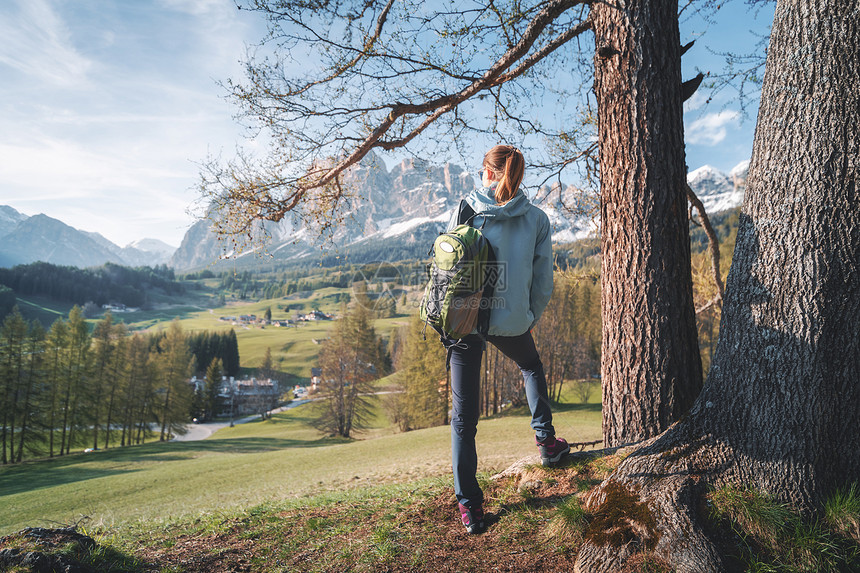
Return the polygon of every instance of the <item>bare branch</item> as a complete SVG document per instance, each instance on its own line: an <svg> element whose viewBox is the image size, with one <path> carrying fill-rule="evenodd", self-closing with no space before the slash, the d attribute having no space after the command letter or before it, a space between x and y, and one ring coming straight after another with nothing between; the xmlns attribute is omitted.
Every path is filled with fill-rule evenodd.
<svg viewBox="0 0 860 573"><path fill-rule="evenodd" d="M547 45L547 49L537 52L542 56L537 59L529 58L509 74L503 72L525 55L546 27L560 14L571 7L582 3L582 0L554 0L547 5L531 22L519 42L505 53L481 78L457 93L419 104L397 104L392 107L388 117L375 128L362 145L319 180L318 185L324 185L339 176L344 170L358 162L374 147L381 147L388 150L405 145L442 115L484 89L501 84L522 74L535 63L562 45L590 28L589 20L563 34ZM422 114L432 112L430 116L407 136L399 140L390 142L378 142L399 117L409 114L414 115Z"/></svg>
<svg viewBox="0 0 860 573"><path fill-rule="evenodd" d="M718 295L711 300L700 308L695 309L695 314L697 315L704 312L708 310L714 306L722 302L722 297Z"/></svg>
<svg viewBox="0 0 860 573"><path fill-rule="evenodd" d="M378 19L375 31L365 42L363 48L353 59L337 69L331 74L323 79L308 83L299 90L290 95L298 95L310 89L315 86L329 82L340 76L347 70L354 67L358 62L370 52L382 33L383 27L386 21L391 8L395 0L388 0Z"/></svg>
<svg viewBox="0 0 860 573"><path fill-rule="evenodd" d="M718 292L716 297L704 307L695 311L698 313L712 306L723 299L724 291L724 287L721 275L719 242L706 212L702 203L693 191L689 185L685 181L685 188L688 200L698 211L701 221L709 242L709 250L711 254L712 270L713 278Z"/></svg>
<svg viewBox="0 0 860 573"><path fill-rule="evenodd" d="M360 191L348 184L348 170L374 150L404 149L426 131L447 132L457 149L466 130L509 140L504 131L512 125L518 138L543 137L561 158L555 163L556 175L577 160L591 161L593 142L588 129L566 133L545 128L542 116L525 113L520 103L541 89L553 93L555 99L588 96L540 80L549 72L538 67L570 55L561 49L590 29L587 0L544 0L483 3L451 12L430 9L425 15L409 3L390 0L360 0L319 4L302 0L244 0L269 19L270 33L246 61L246 82L226 84L244 117L270 146L268 153L239 151L236 157L225 162L211 158L202 164L200 190L205 209L219 236L230 240L238 253L247 244L263 244L251 238L265 228L263 221L279 222L292 213L292 223L313 221L320 234L335 229L341 207ZM477 121L472 113L486 96L493 99L496 113ZM591 45L574 53L591 51Z"/></svg>

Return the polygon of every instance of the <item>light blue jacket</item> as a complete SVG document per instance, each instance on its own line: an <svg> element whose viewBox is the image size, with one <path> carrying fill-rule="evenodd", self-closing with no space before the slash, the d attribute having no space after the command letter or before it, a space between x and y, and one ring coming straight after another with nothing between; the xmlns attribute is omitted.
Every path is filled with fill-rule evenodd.
<svg viewBox="0 0 860 573"><path fill-rule="evenodd" d="M498 263L500 281L496 284L488 334L502 336L517 336L532 328L542 314L548 303L553 289L553 265L551 239L551 226L547 215L539 208L532 204L521 189L505 206L496 204L492 188L480 188L475 190L465 199L478 215L474 220L474 226L479 227L494 249ZM449 225L449 229L456 225L456 214Z"/></svg>

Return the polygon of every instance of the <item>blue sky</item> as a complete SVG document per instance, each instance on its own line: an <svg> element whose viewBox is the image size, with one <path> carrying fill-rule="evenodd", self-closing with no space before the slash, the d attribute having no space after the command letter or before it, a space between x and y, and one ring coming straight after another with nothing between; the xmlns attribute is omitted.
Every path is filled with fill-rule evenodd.
<svg viewBox="0 0 860 573"><path fill-rule="evenodd" d="M246 47L264 34L264 24L256 15L236 10L232 0L5 0L0 5L0 115L0 204L7 204L28 215L44 213L82 230L98 232L121 246L144 237L158 238L177 247L193 218L188 211L197 195L198 163L210 153L230 155L244 136L217 81L241 77L241 61ZM700 93L689 102L685 113L688 165L693 169L707 163L725 171L750 156L756 108L751 108L752 117L742 122L736 106L727 92L705 107ZM752 13L741 0L726 3L711 24L697 19L682 21L682 41L704 35L683 59L685 79L695 74L695 68L718 71L723 61L705 49L741 51L755 42L754 33L766 33L772 17L772 7Z"/></svg>

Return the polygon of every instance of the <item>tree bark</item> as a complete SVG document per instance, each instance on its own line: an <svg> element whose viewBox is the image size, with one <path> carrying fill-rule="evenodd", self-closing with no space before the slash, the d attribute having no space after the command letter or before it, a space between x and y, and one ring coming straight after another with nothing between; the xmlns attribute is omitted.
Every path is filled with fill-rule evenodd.
<svg viewBox="0 0 860 573"><path fill-rule="evenodd" d="M687 418L628 457L608 480L591 494L587 505L595 513L624 497L636 511L624 525L636 541L619 548L605 541L608 536L593 532L578 556L578 571L617 571L638 545L654 551L679 571L714 572L725 569L718 551L706 533L702 499L707 487L730 483L763 491L809 515L818 512L833 489L860 481L860 436L855 425L860 413L860 197L857 190L860 111L860 14L854 0L780 0L776 8L749 177L723 311L719 342L707 383Z"/></svg>
<svg viewBox="0 0 860 573"><path fill-rule="evenodd" d="M657 435L688 410L701 390L702 378L693 302L685 172L677 0L620 0L593 4L592 18L596 44L595 74L600 150L603 336L602 340L603 432L606 447L635 442Z"/></svg>

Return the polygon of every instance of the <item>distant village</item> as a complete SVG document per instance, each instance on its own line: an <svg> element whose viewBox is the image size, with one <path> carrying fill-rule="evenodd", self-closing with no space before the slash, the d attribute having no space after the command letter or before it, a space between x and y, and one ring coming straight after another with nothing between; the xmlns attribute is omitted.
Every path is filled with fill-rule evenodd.
<svg viewBox="0 0 860 573"><path fill-rule="evenodd" d="M235 326L258 326L263 327L267 326L278 327L296 327L303 322L327 320L333 320L333 315L324 313L318 310L314 310L306 314L298 314L294 319L268 320L263 317L257 317L255 314L234 316L222 316L217 319L220 321L227 322Z"/></svg>
<svg viewBox="0 0 860 573"><path fill-rule="evenodd" d="M109 304L103 304L102 307L103 310L108 311L114 314L119 313L130 313L137 312L141 309L137 307L129 307L123 304L117 303L113 303Z"/></svg>
<svg viewBox="0 0 860 573"><path fill-rule="evenodd" d="M223 376L218 396L221 409L218 416L240 416L252 414L263 414L278 407L281 397L281 392L278 380L252 378L241 380L230 377ZM202 392L205 387L206 381L193 376L189 382L195 392Z"/></svg>

